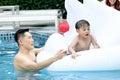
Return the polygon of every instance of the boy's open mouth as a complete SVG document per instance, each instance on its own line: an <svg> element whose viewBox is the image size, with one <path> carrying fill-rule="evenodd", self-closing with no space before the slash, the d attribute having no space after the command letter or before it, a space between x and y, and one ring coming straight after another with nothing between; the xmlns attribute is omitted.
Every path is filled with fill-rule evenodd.
<svg viewBox="0 0 120 80"><path fill-rule="evenodd" d="M85 36L88 36L90 34L85 34Z"/></svg>

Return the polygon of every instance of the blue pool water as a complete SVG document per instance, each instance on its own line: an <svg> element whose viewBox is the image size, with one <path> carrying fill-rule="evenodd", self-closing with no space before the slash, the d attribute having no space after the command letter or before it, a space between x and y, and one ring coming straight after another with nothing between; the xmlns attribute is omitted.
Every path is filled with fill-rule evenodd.
<svg viewBox="0 0 120 80"><path fill-rule="evenodd" d="M32 76L28 75L21 77L23 78L19 77L16 77L17 73L13 66L13 61L14 57L18 50L17 44L14 41L14 37L13 39L14 33L8 33L4 32L6 33L0 33L0 80L15 80L19 78L19 80L120 80L120 71L69 71L53 72L52 71L50 72L43 71L35 72ZM35 38L35 47L40 47L44 45L46 41L50 34L46 33L32 33L33 35L34 40ZM27 79L28 78L30 79Z"/></svg>

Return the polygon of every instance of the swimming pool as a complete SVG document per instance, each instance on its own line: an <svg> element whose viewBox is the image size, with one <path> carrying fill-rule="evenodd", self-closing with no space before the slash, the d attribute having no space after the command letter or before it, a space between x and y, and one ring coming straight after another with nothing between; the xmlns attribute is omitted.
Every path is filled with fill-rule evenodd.
<svg viewBox="0 0 120 80"><path fill-rule="evenodd" d="M26 80L97 80L95 79L100 80L120 80L120 75L119 77L120 71L67 71L53 72L49 72L42 70L44 71L41 71L37 73L35 73L33 77L30 77L30 79L23 79ZM14 32L1 32L0 35L0 80L16 80L14 75L16 74L15 70L13 66L13 59L15 55L18 50L17 44L15 43L14 39L13 35L14 37ZM40 47L44 45L47 39L51 33L42 33L32 32L35 43L35 47ZM22 78L21 80L23 80Z"/></svg>

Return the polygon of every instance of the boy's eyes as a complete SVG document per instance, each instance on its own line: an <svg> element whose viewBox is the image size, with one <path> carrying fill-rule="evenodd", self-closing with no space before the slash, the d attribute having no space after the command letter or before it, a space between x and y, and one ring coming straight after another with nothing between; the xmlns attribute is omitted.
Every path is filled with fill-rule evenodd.
<svg viewBox="0 0 120 80"><path fill-rule="evenodd" d="M84 32L86 29L83 29Z"/></svg>
<svg viewBox="0 0 120 80"><path fill-rule="evenodd" d="M91 29L83 29L83 31L89 30Z"/></svg>

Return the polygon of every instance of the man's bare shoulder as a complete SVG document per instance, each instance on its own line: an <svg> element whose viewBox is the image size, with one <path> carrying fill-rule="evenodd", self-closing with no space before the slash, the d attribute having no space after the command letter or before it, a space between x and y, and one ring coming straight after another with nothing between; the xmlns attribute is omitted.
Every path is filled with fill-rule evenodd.
<svg viewBox="0 0 120 80"><path fill-rule="evenodd" d="M15 57L14 58L14 66L17 70L21 70L22 65L21 67L22 64L23 66L23 62L26 61L24 57L22 57L22 55L18 53L17 53Z"/></svg>
<svg viewBox="0 0 120 80"><path fill-rule="evenodd" d="M24 59L24 57L19 53L18 52L14 58L15 61L20 61Z"/></svg>
<svg viewBox="0 0 120 80"><path fill-rule="evenodd" d="M18 70L22 70L26 69L26 71L29 67L29 65L32 65L30 64L34 62L31 60L32 59L23 54L17 53L19 54L16 54L15 58L14 56L14 67Z"/></svg>

